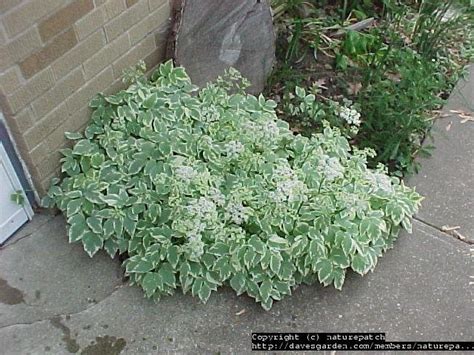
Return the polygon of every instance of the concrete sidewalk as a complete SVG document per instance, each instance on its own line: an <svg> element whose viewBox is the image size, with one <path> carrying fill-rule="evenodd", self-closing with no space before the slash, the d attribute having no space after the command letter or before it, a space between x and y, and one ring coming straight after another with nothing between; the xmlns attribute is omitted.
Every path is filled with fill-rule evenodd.
<svg viewBox="0 0 474 355"><path fill-rule="evenodd" d="M101 254L90 260L80 246L67 244L64 220L59 216L39 215L13 238L0 252L0 353L5 354L143 354L173 351L190 353L233 352L246 353L250 351L250 334L255 331L328 332L385 332L388 340L453 341L472 340L472 259L469 241L474 235L474 121L463 122L454 112L450 117L437 120L434 131L436 149L432 158L424 161L421 173L409 180L426 198L423 208L415 218L413 235L402 233L394 248L381 259L374 273L363 277L350 273L342 292L317 285L299 287L293 295L275 304L270 312L266 312L246 296L237 297L231 289L223 289L213 294L206 305L200 304L197 299L179 294L165 298L156 304L144 298L142 290L122 284L119 262ZM474 67L468 80L459 83L445 110L472 110L474 99ZM443 225L458 226L464 241L441 230Z"/></svg>

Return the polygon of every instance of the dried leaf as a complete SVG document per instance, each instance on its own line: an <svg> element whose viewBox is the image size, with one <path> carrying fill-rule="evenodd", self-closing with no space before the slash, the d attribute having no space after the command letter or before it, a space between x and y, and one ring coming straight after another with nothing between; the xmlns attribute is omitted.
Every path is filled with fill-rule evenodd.
<svg viewBox="0 0 474 355"><path fill-rule="evenodd" d="M448 225L443 225L441 228L442 231L452 231L458 229L462 228L459 226L455 226L451 227Z"/></svg>
<svg viewBox="0 0 474 355"><path fill-rule="evenodd" d="M400 74L398 73L388 73L387 72L386 77L394 82L400 82L401 78Z"/></svg>
<svg viewBox="0 0 474 355"><path fill-rule="evenodd" d="M316 80L314 83L318 88L327 89L326 84L326 78L323 78Z"/></svg>
<svg viewBox="0 0 474 355"><path fill-rule="evenodd" d="M350 95L357 95L362 88L362 84L359 82L355 83L349 83L349 87L348 91Z"/></svg>
<svg viewBox="0 0 474 355"><path fill-rule="evenodd" d="M452 125L452 121L450 121L446 127L446 131L449 131L450 130Z"/></svg>
<svg viewBox="0 0 474 355"><path fill-rule="evenodd" d="M465 240L467 238L458 232L459 231L454 230L453 233L455 236L461 240Z"/></svg>
<svg viewBox="0 0 474 355"><path fill-rule="evenodd" d="M237 316L239 316L245 313L246 311L246 309L243 309L238 312L234 314Z"/></svg>

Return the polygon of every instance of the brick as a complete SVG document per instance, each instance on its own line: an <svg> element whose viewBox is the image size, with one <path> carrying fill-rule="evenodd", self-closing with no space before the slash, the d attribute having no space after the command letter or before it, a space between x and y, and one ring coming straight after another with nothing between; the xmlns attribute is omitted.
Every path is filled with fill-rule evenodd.
<svg viewBox="0 0 474 355"><path fill-rule="evenodd" d="M29 153L30 158L35 166L38 166L40 162L41 162L46 158L48 157L51 152L48 146L48 142L46 140L42 140L36 147L32 149Z"/></svg>
<svg viewBox="0 0 474 355"><path fill-rule="evenodd" d="M4 92L12 92L21 86L20 75L16 67L13 67L6 71L1 74L0 75L0 87L4 89Z"/></svg>
<svg viewBox="0 0 474 355"><path fill-rule="evenodd" d="M6 45L7 39L5 31L0 21L0 45L2 46Z"/></svg>
<svg viewBox="0 0 474 355"><path fill-rule="evenodd" d="M110 95L115 94L127 88L128 86L128 84L124 83L122 79L120 78L118 79L116 79L109 87L104 90L104 92L106 95Z"/></svg>
<svg viewBox="0 0 474 355"><path fill-rule="evenodd" d="M104 34L102 30L98 30L81 42L75 47L52 64L52 68L56 79L60 79L100 50L106 43Z"/></svg>
<svg viewBox="0 0 474 355"><path fill-rule="evenodd" d="M11 59L6 46L0 46L0 71L4 71L13 65L13 63L12 59Z"/></svg>
<svg viewBox="0 0 474 355"><path fill-rule="evenodd" d="M13 62L17 62L22 60L29 55L37 50L42 47L42 42L39 34L36 28L31 28L23 34L18 37L7 45L8 52Z"/></svg>
<svg viewBox="0 0 474 355"><path fill-rule="evenodd" d="M130 43L128 33L126 33L121 36L109 44L104 48L99 51L93 56L83 64L84 71L85 75L85 79L88 80L102 70L116 59L126 52L130 47Z"/></svg>
<svg viewBox="0 0 474 355"><path fill-rule="evenodd" d="M158 48L146 57L144 59L145 64L148 71L147 73L149 73L153 71L155 67L163 61L165 52L165 48L163 46L162 48Z"/></svg>
<svg viewBox="0 0 474 355"><path fill-rule="evenodd" d="M104 26L107 37L107 39L109 42L116 38L120 35L125 32L136 23L146 17L149 11L146 1L142 0L134 6Z"/></svg>
<svg viewBox="0 0 474 355"><path fill-rule="evenodd" d="M11 131L19 135L23 134L27 130L33 126L33 116L30 108L26 108L15 116L8 112L9 111L4 111L5 120L8 122L8 126ZM4 101L4 95L0 96L0 101ZM2 105L3 107L3 102Z"/></svg>
<svg viewBox="0 0 474 355"><path fill-rule="evenodd" d="M8 103L13 114L19 111L31 102L53 86L54 81L53 76L51 69L48 69L43 71L35 76L24 85L15 91L14 93L7 97Z"/></svg>
<svg viewBox="0 0 474 355"><path fill-rule="evenodd" d="M65 138L64 132L79 132L83 133L86 127L90 121L92 111L89 107L85 107L80 110L71 117L64 124L59 127L49 135L47 139L49 151L57 151L64 148L72 148L74 142Z"/></svg>
<svg viewBox="0 0 474 355"><path fill-rule="evenodd" d="M45 190L49 190L52 181L51 181L53 177L60 177L61 175L61 166L59 161L58 159L56 168L53 169L51 173L44 177L40 177L42 186ZM39 174L38 174L38 175L42 176Z"/></svg>
<svg viewBox="0 0 474 355"><path fill-rule="evenodd" d="M53 12L57 8L64 4L64 0L43 0L39 1L25 1L19 6L8 12L2 19L6 31L9 38L11 38L30 27L40 19L45 16Z"/></svg>
<svg viewBox="0 0 474 355"><path fill-rule="evenodd" d="M126 10L125 0L106 0L105 3L105 8L107 16L107 19L110 20L114 18Z"/></svg>
<svg viewBox="0 0 474 355"><path fill-rule="evenodd" d="M87 107L83 107L83 108L79 110L72 116L70 121L70 125L67 130L63 131L83 132L83 131L90 120L92 112L91 108Z"/></svg>
<svg viewBox="0 0 474 355"><path fill-rule="evenodd" d="M60 9L43 21L38 24L39 32L44 43L64 30L72 26L76 21L84 16L94 8L93 1L91 0L75 0Z"/></svg>
<svg viewBox="0 0 474 355"><path fill-rule="evenodd" d="M151 71L160 63L165 59L166 49L167 40L168 36L167 34L169 29L168 23L160 27L160 28L155 35L156 50L154 51L146 57L144 59L147 68L149 72Z"/></svg>
<svg viewBox="0 0 474 355"><path fill-rule="evenodd" d="M74 27L79 40L82 40L88 36L96 30L105 24L107 20L106 12L104 7L100 7L87 15L81 19L77 21Z"/></svg>
<svg viewBox="0 0 474 355"><path fill-rule="evenodd" d="M71 147L73 143L65 137L64 132L82 132L84 128L90 120L91 114L92 113L91 108L85 107L72 116L49 134L45 141L45 145L44 149L49 152L56 151L63 148L67 147Z"/></svg>
<svg viewBox="0 0 474 355"><path fill-rule="evenodd" d="M69 30L56 37L47 45L37 52L31 55L20 63L20 68L25 78L29 78L46 67L71 49L77 44L77 39L73 29L69 29Z"/></svg>
<svg viewBox="0 0 474 355"><path fill-rule="evenodd" d="M59 167L58 170L54 172L56 173L50 175L49 177L42 180L38 179L37 180L33 180L34 185L39 196L41 198L46 195L49 190L49 188L51 184L51 179L54 177L59 177L61 174Z"/></svg>
<svg viewBox="0 0 474 355"><path fill-rule="evenodd" d="M128 8L132 6L138 2L138 0L126 0L126 5Z"/></svg>
<svg viewBox="0 0 474 355"><path fill-rule="evenodd" d="M113 81L113 71L111 67L109 67L96 76L83 87L67 99L66 103L68 107L70 112L77 112L81 109L87 106L89 102L97 93L101 92L107 88Z"/></svg>
<svg viewBox="0 0 474 355"><path fill-rule="evenodd" d="M23 136L21 132L18 132L14 130L10 129L10 132L14 142L16 150L24 161L29 165L33 165L29 155L27 147ZM11 124L8 124L8 127L11 128Z"/></svg>
<svg viewBox="0 0 474 355"><path fill-rule="evenodd" d="M163 6L157 9L147 17L143 20L138 23L129 30L130 40L132 45L133 45L149 34L155 32L163 24L168 21L170 13L169 3L165 3Z"/></svg>
<svg viewBox="0 0 474 355"><path fill-rule="evenodd" d="M82 68L78 67L72 72L60 81L55 84L53 88L37 99L32 104L33 109L37 117L42 117L64 101L71 95L82 87L85 83L82 71Z"/></svg>
<svg viewBox="0 0 474 355"><path fill-rule="evenodd" d="M55 150L56 151L49 152L48 156L43 160L38 163L37 168L38 173L40 178L43 179L49 176L60 168L60 160L62 157L62 155L59 151Z"/></svg>
<svg viewBox="0 0 474 355"><path fill-rule="evenodd" d="M114 76L116 78L122 78L123 70L135 65L141 60L145 58L149 54L156 49L155 40L153 36L148 36L137 45L131 48L129 52L124 55L113 64Z"/></svg>
<svg viewBox="0 0 474 355"><path fill-rule="evenodd" d="M5 13L9 10L21 3L22 0L4 0L0 1L0 12L1 14Z"/></svg>
<svg viewBox="0 0 474 355"><path fill-rule="evenodd" d="M149 10L152 11L162 6L163 4L168 3L169 3L169 0L148 0L149 6Z"/></svg>
<svg viewBox="0 0 474 355"><path fill-rule="evenodd" d="M30 151L34 149L42 140L46 138L49 133L51 132L63 122L68 119L69 114L68 109L65 103L59 106L53 111L36 123L32 128L25 132L24 136L27 146Z"/></svg>
<svg viewBox="0 0 474 355"><path fill-rule="evenodd" d="M33 114L30 108L26 108L15 116L12 118L15 120L17 127L19 133L23 133L29 129L33 126Z"/></svg>

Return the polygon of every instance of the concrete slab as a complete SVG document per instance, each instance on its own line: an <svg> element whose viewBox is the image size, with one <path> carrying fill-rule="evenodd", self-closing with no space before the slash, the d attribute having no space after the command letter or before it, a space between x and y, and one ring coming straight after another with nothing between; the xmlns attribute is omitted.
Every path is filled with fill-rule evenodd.
<svg viewBox="0 0 474 355"><path fill-rule="evenodd" d="M64 219L60 216L39 215L21 230L4 246L0 250L0 327L18 323L27 323L61 314L77 312L91 306L95 303L100 301L114 291L116 286L121 284L122 274L118 260L111 260L104 252L92 259L85 253L81 245L68 243Z"/></svg>
<svg viewBox="0 0 474 355"><path fill-rule="evenodd" d="M418 214L417 218L439 228L445 225L454 226L460 226L459 233L474 242L474 121L469 121L462 123L462 117L457 113L451 112L451 110L474 113L474 65L471 65L468 77L458 83L443 110L449 116L436 120L432 131L434 142L426 142L436 145L432 157L419 159L422 166L420 173L408 179L407 184L411 186L416 186L418 192L425 196L423 207Z"/></svg>
<svg viewBox="0 0 474 355"><path fill-rule="evenodd" d="M223 289L213 294L207 304L203 305L190 296L176 295L164 298L156 304L144 298L141 290L136 287L123 286L97 304L78 312L25 325L12 325L0 328L0 344L3 354L36 354L40 353L63 354L78 352L89 354L145 354L172 351L189 353L250 352L250 332L260 331L359 332L386 332L387 340L434 340L459 341L472 339L471 291L469 287L470 265L469 245L415 220L413 235L402 233L395 247L380 260L375 272L365 277L350 274L342 292L317 285L299 287L292 296L274 305L271 311L266 312L251 299L245 296L237 297L231 289ZM57 290L57 295L66 298L77 292L62 288ZM51 260L57 268L67 267L64 260ZM95 268L89 264L82 267L81 273L89 272L85 268ZM242 310L246 311L240 315L235 314Z"/></svg>

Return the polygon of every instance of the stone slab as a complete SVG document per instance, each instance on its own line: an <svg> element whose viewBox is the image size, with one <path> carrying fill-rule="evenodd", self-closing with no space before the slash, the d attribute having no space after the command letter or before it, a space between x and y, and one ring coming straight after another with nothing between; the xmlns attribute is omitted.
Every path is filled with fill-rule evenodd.
<svg viewBox="0 0 474 355"><path fill-rule="evenodd" d="M100 301L114 291L115 287L122 283L122 274L118 260L112 260L105 253L101 253L92 259L85 253L81 245L68 243L64 219L60 216L54 216L37 215L30 223L26 225L0 249L0 327L18 323L28 323L62 314L77 312L91 306Z"/></svg>
<svg viewBox="0 0 474 355"><path fill-rule="evenodd" d="M255 94L263 91L266 80L272 69L275 56L275 38L271 10L267 0L227 0L223 1L207 0L174 0L175 4L174 19L173 29L171 33L169 55L179 65L184 66L193 83L201 87L223 74L225 69L233 67L240 71L252 84L248 91Z"/></svg>
<svg viewBox="0 0 474 355"><path fill-rule="evenodd" d="M474 121L469 121L462 123L463 118L459 114L451 111L463 111L474 114L474 63L470 68L466 79L459 81L443 110L447 117L442 117L436 121L432 130L434 142L428 139L426 143L435 145L432 157L418 159L422 167L419 174L408 179L408 185L416 187L418 192L424 196L423 206L417 216L421 220L439 228L445 225L460 226L459 233L474 242Z"/></svg>
<svg viewBox="0 0 474 355"><path fill-rule="evenodd" d="M5 355L23 353L43 353L66 354L72 350L92 354L142 354L170 352L187 353L250 353L250 332L264 331L271 332L385 332L388 341L426 340L464 341L472 339L471 292L469 282L471 259L468 245L415 220L413 235L402 233L394 248L380 260L375 272L362 278L351 272L342 291L317 285L298 287L293 295L275 304L271 311L266 312L249 297L237 297L231 289L222 289L213 294L205 306L190 296L178 294L164 298L156 304L144 298L141 290L136 287L122 286L99 303L79 312L25 325L11 325L0 329L0 347ZM58 260L55 264L58 268L66 267L66 262ZM61 288L62 295L66 298L72 293ZM243 315L235 314L244 309Z"/></svg>

